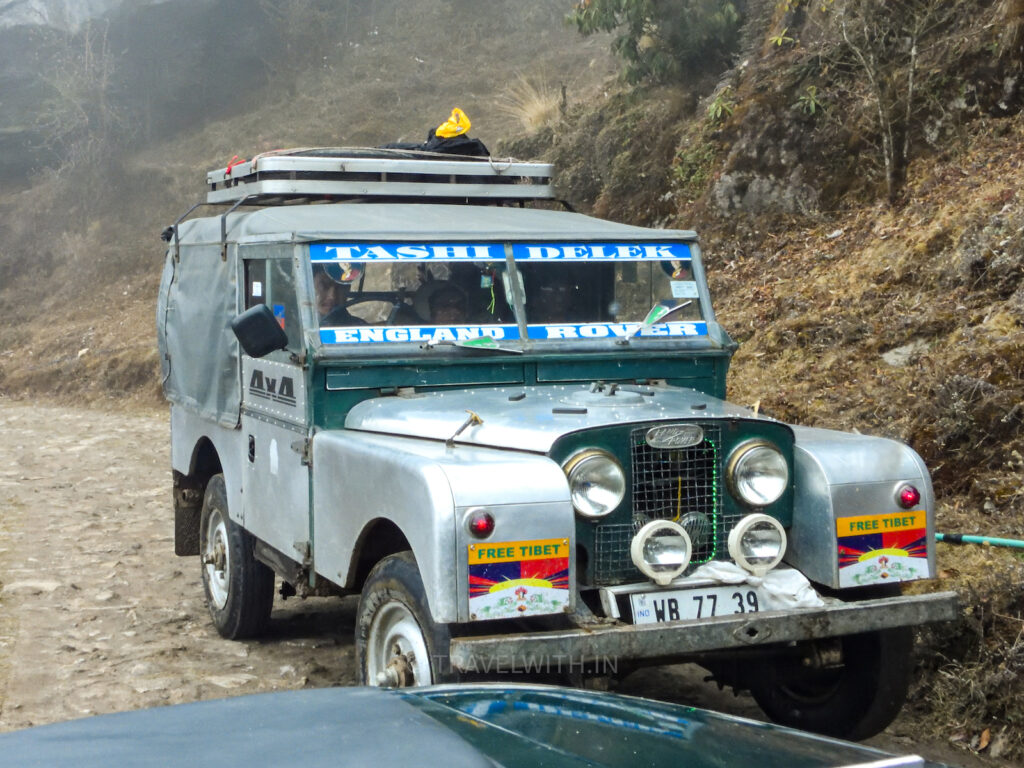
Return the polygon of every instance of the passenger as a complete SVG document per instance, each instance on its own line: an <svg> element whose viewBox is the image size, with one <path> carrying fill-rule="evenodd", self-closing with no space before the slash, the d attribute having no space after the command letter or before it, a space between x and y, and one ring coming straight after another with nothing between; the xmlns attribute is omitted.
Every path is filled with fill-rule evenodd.
<svg viewBox="0 0 1024 768"><path fill-rule="evenodd" d="M458 287L449 284L434 293L429 300L429 304L431 321L437 324L457 324L466 322L467 316L467 297Z"/></svg>
<svg viewBox="0 0 1024 768"><path fill-rule="evenodd" d="M418 289L414 304L417 310L422 317L432 323L442 325L466 323L468 316L468 297L462 289L447 280L436 280L425 284Z"/></svg>
<svg viewBox="0 0 1024 768"><path fill-rule="evenodd" d="M351 280L356 279L354 270L359 268L353 267L347 272L343 272L341 266L334 264L326 266L318 264L314 266L314 285L320 327L329 327L365 325L365 321L351 314L346 307L346 302L351 290Z"/></svg>

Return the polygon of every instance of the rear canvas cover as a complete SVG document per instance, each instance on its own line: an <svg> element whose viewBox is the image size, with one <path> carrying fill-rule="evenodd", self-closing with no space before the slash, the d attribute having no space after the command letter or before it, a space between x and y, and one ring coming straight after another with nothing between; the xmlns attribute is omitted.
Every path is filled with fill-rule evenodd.
<svg viewBox="0 0 1024 768"><path fill-rule="evenodd" d="M237 312L235 258L222 259L219 243L189 244L187 232L195 222L187 222L181 229L180 258L175 258L175 245L169 249L163 274L157 312L158 339L161 355L162 387L167 399L225 427L232 428L238 425L240 408L239 347L229 325ZM232 255L237 246L230 246L229 251Z"/></svg>

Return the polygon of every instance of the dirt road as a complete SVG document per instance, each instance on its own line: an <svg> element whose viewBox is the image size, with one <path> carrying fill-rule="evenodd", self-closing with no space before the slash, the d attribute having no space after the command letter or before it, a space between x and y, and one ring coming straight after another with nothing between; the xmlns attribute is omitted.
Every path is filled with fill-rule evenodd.
<svg viewBox="0 0 1024 768"><path fill-rule="evenodd" d="M225 641L212 629L203 600L197 559L176 557L173 552L167 417L163 412L56 408L0 401L0 731L109 712L278 689L354 684L352 633L355 600L276 600L270 636L256 642ZM700 671L646 670L627 678L620 691L637 695L652 695L754 717L760 714L748 696L736 698L702 683ZM921 754L960 765L1000 765L949 749L945 743L920 743L911 738L913 724L900 720L872 743L883 748Z"/></svg>
<svg viewBox="0 0 1024 768"><path fill-rule="evenodd" d="M241 643L222 640L211 627L202 597L197 560L173 556L167 420L163 414L61 409L0 403L0 731L99 713L307 685L352 684L352 601L279 601L274 615L292 620L275 622L272 637L260 642Z"/></svg>

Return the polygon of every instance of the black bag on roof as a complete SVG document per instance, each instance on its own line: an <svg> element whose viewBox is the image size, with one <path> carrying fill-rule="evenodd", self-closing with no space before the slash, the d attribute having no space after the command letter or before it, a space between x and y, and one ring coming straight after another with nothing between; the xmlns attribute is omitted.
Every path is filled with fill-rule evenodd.
<svg viewBox="0 0 1024 768"><path fill-rule="evenodd" d="M423 144L405 143L395 143L385 144L380 148L420 151L471 157L490 157L489 149L479 140L470 138L467 134L471 126L469 119L461 109L455 108L447 121L441 125L428 131L427 139Z"/></svg>
<svg viewBox="0 0 1024 768"><path fill-rule="evenodd" d="M434 129L430 129L427 140L423 144L398 142L381 145L383 149L399 149L432 152L446 154L476 157L490 157L489 150L481 140L464 136L458 136L447 138L436 136Z"/></svg>

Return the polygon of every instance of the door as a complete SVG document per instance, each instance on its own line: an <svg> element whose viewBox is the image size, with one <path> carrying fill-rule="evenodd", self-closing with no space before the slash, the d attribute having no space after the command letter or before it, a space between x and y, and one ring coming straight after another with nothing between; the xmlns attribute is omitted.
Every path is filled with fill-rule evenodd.
<svg viewBox="0 0 1024 768"><path fill-rule="evenodd" d="M308 563L310 549L309 470L303 455L307 434L307 401L304 371L291 357L303 349L290 245L258 249L259 258L244 258L245 309L260 303L270 306L288 337L288 348L257 359L242 354L242 401L241 422L243 444L247 449L242 480L243 524L252 534L297 562Z"/></svg>

